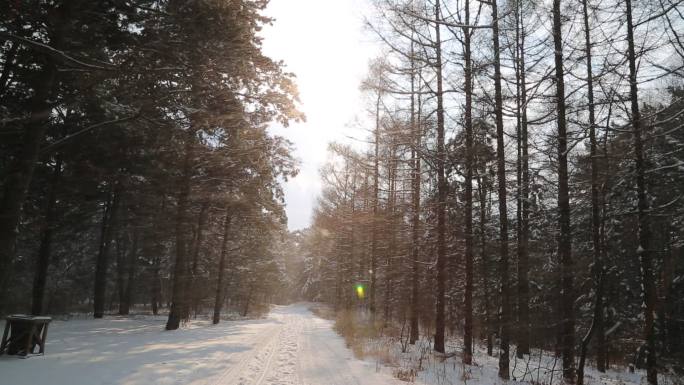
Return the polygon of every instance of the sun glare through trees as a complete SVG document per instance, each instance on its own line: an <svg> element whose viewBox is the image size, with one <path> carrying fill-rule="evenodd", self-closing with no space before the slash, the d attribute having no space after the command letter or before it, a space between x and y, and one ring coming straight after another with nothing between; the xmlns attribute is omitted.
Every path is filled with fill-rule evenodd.
<svg viewBox="0 0 684 385"><path fill-rule="evenodd" d="M0 385L201 384L233 385L546 384L684 384L684 0L27 0L0 1L0 320Z"/></svg>

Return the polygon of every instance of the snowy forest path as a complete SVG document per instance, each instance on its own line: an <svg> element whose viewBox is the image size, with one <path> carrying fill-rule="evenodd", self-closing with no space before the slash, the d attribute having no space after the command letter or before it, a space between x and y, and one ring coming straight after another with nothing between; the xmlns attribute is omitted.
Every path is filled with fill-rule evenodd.
<svg viewBox="0 0 684 385"><path fill-rule="evenodd" d="M0 385L26 385L40 383L55 385L87 384L92 385L355 385L375 385L402 384L386 371L377 374L376 363L355 358L343 339L333 329L333 322L319 318L309 310L309 304L301 303L285 306L274 306L268 316L262 319L228 321L213 325L207 320L192 320L178 331L164 331L165 316L107 316L103 319L54 320L51 326L45 355L22 360L6 355L0 357Z"/></svg>
<svg viewBox="0 0 684 385"><path fill-rule="evenodd" d="M206 384L214 385L374 385L397 384L401 382L387 375L376 372L374 363L357 360L345 345L344 340L333 331L331 321L321 319L310 312L305 304L275 307L267 319L277 325L268 331L267 334L254 344L254 348L241 354L237 364L233 365L217 379Z"/></svg>

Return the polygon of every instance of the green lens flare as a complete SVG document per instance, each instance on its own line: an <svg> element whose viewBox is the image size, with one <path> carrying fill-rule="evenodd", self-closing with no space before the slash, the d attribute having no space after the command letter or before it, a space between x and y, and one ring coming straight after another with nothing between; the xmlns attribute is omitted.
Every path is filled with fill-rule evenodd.
<svg viewBox="0 0 684 385"><path fill-rule="evenodd" d="M365 297L365 289L363 285L361 284L357 284L355 288L356 290L357 297L360 299L364 299Z"/></svg>

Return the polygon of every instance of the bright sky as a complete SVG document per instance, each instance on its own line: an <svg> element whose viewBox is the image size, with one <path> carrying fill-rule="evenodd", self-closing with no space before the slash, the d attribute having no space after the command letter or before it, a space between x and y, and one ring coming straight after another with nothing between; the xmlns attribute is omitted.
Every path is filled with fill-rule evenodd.
<svg viewBox="0 0 684 385"><path fill-rule="evenodd" d="M355 116L362 116L364 111L359 85L366 73L369 61L380 51L370 32L364 30L363 17L368 8L367 0L271 0L266 13L277 20L263 32L265 54L276 60L284 60L287 70L296 74L300 93L301 108L307 117L307 122L293 125L285 129L274 126L271 131L292 141L296 148L295 155L301 162L299 175L285 185L285 196L290 230L305 228L310 225L312 212L321 189L319 170L327 158L327 144L332 141L349 142L348 137L364 137L363 131L353 128Z"/></svg>

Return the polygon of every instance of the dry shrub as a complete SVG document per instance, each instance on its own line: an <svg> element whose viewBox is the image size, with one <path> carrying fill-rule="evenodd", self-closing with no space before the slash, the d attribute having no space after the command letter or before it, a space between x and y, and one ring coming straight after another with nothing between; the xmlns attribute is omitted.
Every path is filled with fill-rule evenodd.
<svg viewBox="0 0 684 385"><path fill-rule="evenodd" d="M353 351L356 357L363 359L367 356L375 356L379 353L376 348L371 348L369 344L380 335L380 331L379 327L366 320L362 319L354 310L342 310L337 312L334 327L335 331L342 336L345 340L347 347Z"/></svg>
<svg viewBox="0 0 684 385"><path fill-rule="evenodd" d="M364 354L373 358L379 363L385 366L392 367L399 367L398 358L393 352L391 348L393 344L392 342L384 339L378 339L376 340L367 340L365 344L361 344L364 350Z"/></svg>
<svg viewBox="0 0 684 385"><path fill-rule="evenodd" d="M413 383L416 379L417 373L416 369L412 368L398 368L393 371L393 373L394 377L400 380L405 382L409 382Z"/></svg>

